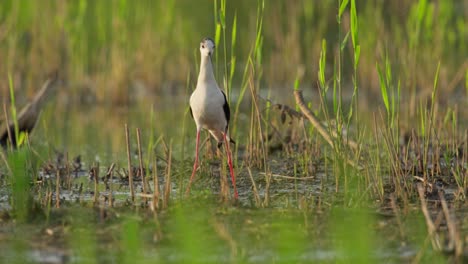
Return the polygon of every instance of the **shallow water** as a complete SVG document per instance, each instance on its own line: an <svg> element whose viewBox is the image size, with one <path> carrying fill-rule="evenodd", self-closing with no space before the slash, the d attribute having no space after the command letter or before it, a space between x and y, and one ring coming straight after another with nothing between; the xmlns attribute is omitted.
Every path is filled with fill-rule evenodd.
<svg viewBox="0 0 468 264"><path fill-rule="evenodd" d="M420 254L423 262L434 260L447 261L446 257L432 251L427 239L427 229L417 203L411 201L403 216L398 216L381 201L368 200L365 190L353 190L351 197L340 188L336 193L336 180L326 158L312 157L313 172L304 171L291 157L285 157L281 152L271 153L268 162L272 174L271 178L266 177L265 170L252 167L251 172L258 194L257 200L245 157L244 140L249 132L238 128L236 149L239 198L237 203L225 202L220 192L220 177L226 173L217 157L210 157L209 151L204 151L201 167L189 198L183 197L192 164L194 126L186 110L183 98L174 98L153 106L147 101L128 109L99 107L60 109L53 105L46 110L32 138L32 146L39 155L37 178L32 178L34 199L40 208L25 222L14 221L10 193L6 177L0 189L0 263L82 263L89 262L126 263L138 259L141 263L159 261L166 263L206 262L287 263L328 262L377 262L396 263L410 261ZM157 157L158 180L161 194L164 189L167 161L166 155L172 142L172 169L169 206L154 213L140 195L142 188L141 179L135 179L136 203L132 205L125 171L127 167L124 123L130 127L133 165L137 167L135 128L142 128L143 156ZM58 167L72 162L77 155L82 155L77 171L61 177L60 208L54 208L56 174L44 171L45 164L50 163ZM113 180L107 182L99 181L99 195L95 194L94 181L89 174L91 167L99 165L99 174L102 178L112 163L116 164ZM468 227L468 213L462 204L453 204L454 212L462 227L461 234L466 234ZM163 135L157 146L149 147L149 140L155 141ZM446 194L453 196L454 190L447 187ZM433 214L436 214L437 201L433 201ZM153 191L152 174L147 179ZM242 117L239 122L247 124L248 118ZM148 166L152 172L156 169L152 163ZM154 109L153 118L147 113ZM112 192L113 208L109 201Z"/></svg>

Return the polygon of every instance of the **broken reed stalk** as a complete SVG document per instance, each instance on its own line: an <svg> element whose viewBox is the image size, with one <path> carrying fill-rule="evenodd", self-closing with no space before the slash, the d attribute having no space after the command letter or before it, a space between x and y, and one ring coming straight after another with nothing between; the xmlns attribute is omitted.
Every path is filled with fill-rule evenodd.
<svg viewBox="0 0 468 264"><path fill-rule="evenodd" d="M170 182L171 180L171 176L172 156L172 143L171 141L167 155L168 155L166 159L167 161L167 166L165 178L164 198L163 204L163 208L166 209L168 207L168 203L170 198L171 186Z"/></svg>
<svg viewBox="0 0 468 264"><path fill-rule="evenodd" d="M155 210L159 209L159 198L160 194L159 189L158 172L157 165L157 158L156 156L154 160L153 171L153 196L152 205L153 211L157 211Z"/></svg>
<svg viewBox="0 0 468 264"><path fill-rule="evenodd" d="M271 177L271 173L265 173L265 179L266 183L265 190L265 194L263 204L266 207L270 206L269 205L270 197L270 193Z"/></svg>
<svg viewBox="0 0 468 264"><path fill-rule="evenodd" d="M295 100L303 114L304 114L311 123L317 130L327 142L330 146L334 146L333 140L324 127L320 122L315 116L311 110L306 106L303 98L302 91L298 90L297 90L295 91L294 92Z"/></svg>
<svg viewBox="0 0 468 264"><path fill-rule="evenodd" d="M112 207L113 207L113 189L112 185L113 179L113 171L115 167L115 163L112 163L107 173L108 176L109 174L109 182L110 180L109 187L109 206Z"/></svg>
<svg viewBox="0 0 468 264"><path fill-rule="evenodd" d="M331 131L332 135L330 135L314 114L306 105L303 98L302 91L300 90L295 90L294 93L296 103L299 107L302 112L310 122L317 130L329 145L333 148L335 147L332 137L339 138L335 131ZM355 151L358 151L359 148L357 143L351 140L345 140L345 144ZM358 169L360 168L357 164L350 159L348 157L344 156L348 164Z"/></svg>
<svg viewBox="0 0 468 264"><path fill-rule="evenodd" d="M146 196L147 192L147 188L146 185L145 174L143 165L143 161L141 145L141 136L140 129L138 128L136 129L137 137L138 152L139 162L139 169L142 182L143 192ZM143 201L145 205L147 200L148 199L144 198L143 197Z"/></svg>
<svg viewBox="0 0 468 264"><path fill-rule="evenodd" d="M56 208L60 208L60 170L61 169L57 168L56 175L56 202L55 206Z"/></svg>
<svg viewBox="0 0 468 264"><path fill-rule="evenodd" d="M135 195L133 183L133 174L131 164L131 163L130 142L128 126L129 125L125 124L126 146L127 148L127 153L128 169L129 185L131 197L131 201L134 202L135 200Z"/></svg>

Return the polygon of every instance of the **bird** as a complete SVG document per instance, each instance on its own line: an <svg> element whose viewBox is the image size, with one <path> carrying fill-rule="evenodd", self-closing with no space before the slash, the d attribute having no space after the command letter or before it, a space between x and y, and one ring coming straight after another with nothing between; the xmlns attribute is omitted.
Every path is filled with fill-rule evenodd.
<svg viewBox="0 0 468 264"><path fill-rule="evenodd" d="M34 97L31 102L24 106L19 113L17 118L18 130L21 133L31 133L35 126L39 118L40 114L46 103L55 93L56 88L58 84L59 80L57 71L54 71L45 82L42 87L37 93ZM0 147L7 148L8 144L10 144L14 147L18 147L21 142L16 142L16 138L14 135L15 127L13 121L9 120L9 122L0 122Z"/></svg>
<svg viewBox="0 0 468 264"><path fill-rule="evenodd" d="M191 184L196 174L199 160L199 149L200 133L202 129L207 130L215 139L218 143L218 149L224 144L228 161L230 175L234 191L234 198L238 200L238 194L236 184L236 179L233 168L232 159L229 143L235 143L229 136L229 132L230 110L225 93L220 89L214 76L212 59L215 48L215 43L211 38L207 37L200 42L201 63L196 87L190 98L190 112L196 124L196 138L195 159L191 176L186 192L188 196Z"/></svg>

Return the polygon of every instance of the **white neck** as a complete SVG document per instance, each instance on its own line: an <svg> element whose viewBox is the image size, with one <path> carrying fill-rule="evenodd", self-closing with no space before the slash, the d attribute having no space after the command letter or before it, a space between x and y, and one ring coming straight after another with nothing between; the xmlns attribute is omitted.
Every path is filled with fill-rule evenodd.
<svg viewBox="0 0 468 264"><path fill-rule="evenodd" d="M210 56L204 56L202 55L201 59L200 70L198 78L198 83L202 82L215 81L215 77L214 75L213 68Z"/></svg>

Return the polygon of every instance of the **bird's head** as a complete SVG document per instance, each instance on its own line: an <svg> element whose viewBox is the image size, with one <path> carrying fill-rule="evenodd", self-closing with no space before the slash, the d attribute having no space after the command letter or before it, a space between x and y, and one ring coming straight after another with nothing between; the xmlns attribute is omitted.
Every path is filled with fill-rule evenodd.
<svg viewBox="0 0 468 264"><path fill-rule="evenodd" d="M207 37L202 40L200 44L200 51L202 56L209 57L207 56L211 57L213 54L215 49L215 45L214 41L210 38Z"/></svg>

